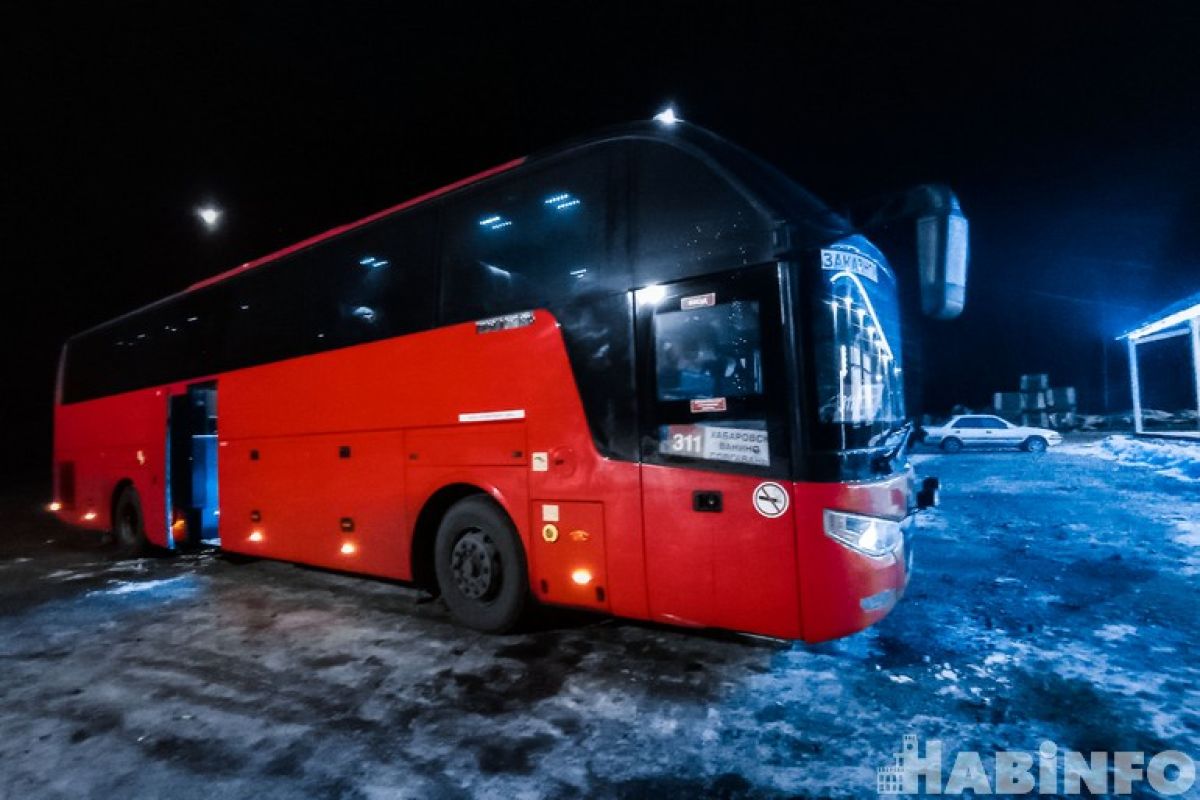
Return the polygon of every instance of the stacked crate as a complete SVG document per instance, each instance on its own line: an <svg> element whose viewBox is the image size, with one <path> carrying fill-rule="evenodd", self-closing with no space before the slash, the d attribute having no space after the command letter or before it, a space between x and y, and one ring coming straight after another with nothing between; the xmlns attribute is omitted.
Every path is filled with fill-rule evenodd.
<svg viewBox="0 0 1200 800"><path fill-rule="evenodd" d="M1074 428L1077 423L1076 393L1074 387L1051 387L1048 374L1024 374L1020 378L1020 392L998 392L994 394L994 409L1001 417L1028 426L1058 428Z"/></svg>

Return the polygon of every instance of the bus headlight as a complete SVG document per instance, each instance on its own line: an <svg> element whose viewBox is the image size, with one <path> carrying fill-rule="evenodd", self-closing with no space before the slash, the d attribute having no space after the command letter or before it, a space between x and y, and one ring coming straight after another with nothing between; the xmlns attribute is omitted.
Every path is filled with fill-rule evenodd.
<svg viewBox="0 0 1200 800"><path fill-rule="evenodd" d="M831 510L826 509L824 513L824 527L826 535L857 551L876 558L888 555L903 542L903 532L901 522L892 520Z"/></svg>

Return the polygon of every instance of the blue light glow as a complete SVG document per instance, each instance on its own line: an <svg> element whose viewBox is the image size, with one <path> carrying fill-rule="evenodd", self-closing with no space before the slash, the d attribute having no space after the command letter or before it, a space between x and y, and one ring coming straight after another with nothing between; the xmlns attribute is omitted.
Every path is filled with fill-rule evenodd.
<svg viewBox="0 0 1200 800"><path fill-rule="evenodd" d="M483 227L493 230L497 230L511 226L513 223L500 215L491 215L481 219L478 224Z"/></svg>
<svg viewBox="0 0 1200 800"><path fill-rule="evenodd" d="M373 323L376 319L376 313L374 309L366 306L359 306L352 311L353 316L369 323Z"/></svg>
<svg viewBox="0 0 1200 800"><path fill-rule="evenodd" d="M370 269L375 269L385 267L389 265L390 261L372 256L367 256L359 260L359 264Z"/></svg>
<svg viewBox="0 0 1200 800"><path fill-rule="evenodd" d="M555 207L556 210L562 210L576 206L580 205L581 201L578 199L573 199L557 204Z"/></svg>
<svg viewBox="0 0 1200 800"><path fill-rule="evenodd" d="M573 195L564 192L553 195L544 200L544 205L555 205L571 199Z"/></svg>

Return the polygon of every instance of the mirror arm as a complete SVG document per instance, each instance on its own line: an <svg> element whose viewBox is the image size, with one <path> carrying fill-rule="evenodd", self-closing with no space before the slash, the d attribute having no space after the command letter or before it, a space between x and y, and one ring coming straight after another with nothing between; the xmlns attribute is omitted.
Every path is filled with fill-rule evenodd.
<svg viewBox="0 0 1200 800"><path fill-rule="evenodd" d="M962 214L957 196L949 187L939 184L923 184L909 189L880 196L850 209L848 215L855 228L864 232L873 231L903 220L913 220L936 214L954 213Z"/></svg>

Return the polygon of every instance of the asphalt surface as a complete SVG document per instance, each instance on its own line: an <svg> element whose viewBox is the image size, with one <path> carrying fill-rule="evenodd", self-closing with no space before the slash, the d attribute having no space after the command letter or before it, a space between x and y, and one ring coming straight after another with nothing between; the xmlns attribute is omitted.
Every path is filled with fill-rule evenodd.
<svg viewBox="0 0 1200 800"><path fill-rule="evenodd" d="M1035 456L1016 452L918 456L918 470L943 478L943 506L921 519L914 581L900 606L876 628L840 642L808 646L568 614L548 617L524 635L491 638L457 628L440 604L405 586L270 562L235 562L211 552L121 562L109 558L96 538L61 526L39 511L37 491L8 489L0 500L0 798L316 798L875 797L876 768L888 764L904 733L943 739L946 750L1033 750L1046 738L1073 750L1180 750L1200 759L1200 621L1196 612L1200 564L1200 490L1191 483L1067 451Z"/></svg>

